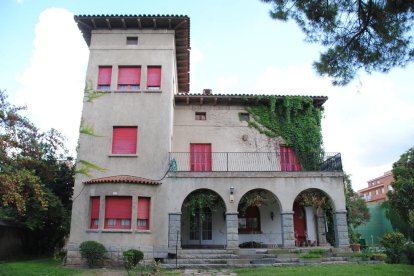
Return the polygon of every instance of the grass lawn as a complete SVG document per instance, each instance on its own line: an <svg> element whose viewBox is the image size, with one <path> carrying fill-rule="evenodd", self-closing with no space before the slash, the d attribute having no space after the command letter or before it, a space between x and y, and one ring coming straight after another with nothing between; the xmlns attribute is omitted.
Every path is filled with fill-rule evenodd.
<svg viewBox="0 0 414 276"><path fill-rule="evenodd" d="M235 269L234 271L240 276L250 276L285 275L333 275L337 276L344 275L373 275L377 276L386 275L386 276L403 275L407 276L414 275L414 266L400 264L396 265L384 264L350 264L348 265L339 265L317 266L291 267L285 267L281 268L273 267L246 269Z"/></svg>

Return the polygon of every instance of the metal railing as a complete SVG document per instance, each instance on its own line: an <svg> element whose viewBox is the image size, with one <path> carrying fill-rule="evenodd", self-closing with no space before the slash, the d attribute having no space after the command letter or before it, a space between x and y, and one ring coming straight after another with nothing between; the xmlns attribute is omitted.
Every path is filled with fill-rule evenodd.
<svg viewBox="0 0 414 276"><path fill-rule="evenodd" d="M342 172L342 163L340 153L334 153L314 154L302 155L299 162L295 164L292 163L293 159L288 156L281 156L281 152L199 152L195 153L185 152L170 152L170 163L174 163L174 170L181 172L195 171L196 172L260 172L267 171L271 172L276 171L338 171Z"/></svg>

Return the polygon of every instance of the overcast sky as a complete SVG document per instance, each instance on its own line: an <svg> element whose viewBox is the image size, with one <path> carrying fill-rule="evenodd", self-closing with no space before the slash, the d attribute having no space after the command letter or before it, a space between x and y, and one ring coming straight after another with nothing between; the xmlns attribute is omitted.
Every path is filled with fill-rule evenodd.
<svg viewBox="0 0 414 276"><path fill-rule="evenodd" d="M191 93L201 93L203 88L210 88L216 93L299 95L320 95L330 97L325 106L325 117L323 121L324 144L326 152L341 152L345 171L352 175L354 189L362 189L368 180L379 176L390 169L399 156L414 145L414 94L413 90L414 64L402 69L394 69L388 74L377 73L370 75L361 72L356 80L344 88L333 87L328 79L317 76L310 65L319 55L321 49L316 45L303 43L304 36L294 23L276 22L268 17L269 6L257 0L218 0L202 1L180 0L171 1L163 0L142 1L134 0L115 1L111 0L88 1L80 0L0 0L0 32L3 40L0 46L0 89L6 89L12 103L27 105L28 109L25 115L39 127L44 130L56 128L68 138L68 147L73 154L77 143L86 67L88 59L88 48L73 19L73 14L177 14L188 15L191 19Z"/></svg>

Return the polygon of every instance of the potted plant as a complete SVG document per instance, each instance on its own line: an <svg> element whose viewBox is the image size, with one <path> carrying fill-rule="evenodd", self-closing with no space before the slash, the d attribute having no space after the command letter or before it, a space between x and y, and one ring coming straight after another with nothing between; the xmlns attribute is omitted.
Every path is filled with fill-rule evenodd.
<svg viewBox="0 0 414 276"><path fill-rule="evenodd" d="M360 241L361 235L362 234L358 233L351 231L350 236L350 246L353 252L359 252L361 248L361 245L359 241Z"/></svg>

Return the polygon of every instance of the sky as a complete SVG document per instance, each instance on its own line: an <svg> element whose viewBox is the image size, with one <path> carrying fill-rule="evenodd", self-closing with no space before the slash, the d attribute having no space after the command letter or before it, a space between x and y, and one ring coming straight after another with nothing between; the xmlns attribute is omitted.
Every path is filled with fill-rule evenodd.
<svg viewBox="0 0 414 276"><path fill-rule="evenodd" d="M162 14L187 15L191 18L190 93L201 93L204 88L211 88L213 93L246 94L309 95L327 96L323 122L324 147L326 152L338 152L342 154L344 169L351 177L354 189L360 189L367 186L367 181L380 176L392 169L392 165L405 151L414 146L414 95L412 81L414 77L414 63L404 68L397 68L386 74L376 73L369 75L361 71L355 80L345 87L333 87L329 79L318 76L312 68L312 62L317 60L322 49L319 45L305 43L303 34L294 22L276 22L268 16L270 6L258 0L218 0L202 1L180 0L154 0L150 1L132 0L0 0L0 32L2 39L0 46L0 89L6 90L11 104L26 105L27 109L24 114L38 127L45 131L51 128L57 129L67 137L67 147L74 155L78 139L86 68L88 60L88 48L73 19L73 15L130 14Z"/></svg>

